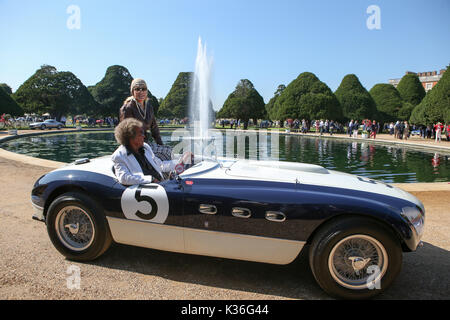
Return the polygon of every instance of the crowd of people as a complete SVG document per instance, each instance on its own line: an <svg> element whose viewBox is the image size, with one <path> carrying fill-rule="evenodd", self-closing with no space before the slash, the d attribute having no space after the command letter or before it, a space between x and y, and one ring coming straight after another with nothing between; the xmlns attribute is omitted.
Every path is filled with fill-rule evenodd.
<svg viewBox="0 0 450 320"><path fill-rule="evenodd" d="M409 125L407 121L398 121L394 124L393 122L385 125L387 131L396 138L406 140L412 135L417 135L424 139L433 139L437 142L442 141L442 137L445 133L446 137L446 141L450 141L450 124L446 124L444 125L440 122L433 125L423 126Z"/></svg>
<svg viewBox="0 0 450 320"><path fill-rule="evenodd" d="M289 119L283 122L267 120L262 120L257 124L253 124L252 120L249 121L249 125L257 125L260 129L269 128L285 128L293 132L299 132L306 134L311 132L322 135L327 134L332 135L336 133L347 134L351 137L357 138L359 133L363 137L376 139L378 133L387 133L393 136L397 139L405 140L409 139L412 135L416 135L426 139L435 139L436 143L442 141L444 135L446 136L446 140L450 142L450 123L444 124L439 122L433 125L423 126L412 125L407 121L399 121L382 124L375 120L365 119L361 121L352 119L348 122L344 124L333 120L324 119L309 121L305 119ZM220 125L223 128L229 128L233 129L241 128L242 124L241 120L229 119L219 119L216 124Z"/></svg>

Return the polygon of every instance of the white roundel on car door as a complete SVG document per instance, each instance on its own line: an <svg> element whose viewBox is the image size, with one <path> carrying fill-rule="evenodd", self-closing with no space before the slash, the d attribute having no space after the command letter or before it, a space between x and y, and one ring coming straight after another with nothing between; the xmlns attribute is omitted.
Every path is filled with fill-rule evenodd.
<svg viewBox="0 0 450 320"><path fill-rule="evenodd" d="M169 203L167 194L164 188L157 184L150 184L148 185L136 185L128 187L122 194L121 203L121 207L124 214L127 219L150 222L157 223L164 223L168 217L169 209Z"/></svg>

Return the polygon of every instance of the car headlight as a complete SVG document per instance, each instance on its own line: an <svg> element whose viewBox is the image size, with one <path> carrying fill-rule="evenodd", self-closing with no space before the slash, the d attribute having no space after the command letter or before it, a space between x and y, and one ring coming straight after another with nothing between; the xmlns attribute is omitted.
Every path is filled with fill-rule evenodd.
<svg viewBox="0 0 450 320"><path fill-rule="evenodd" d="M404 207L402 210L402 216L410 222L415 229L419 237L421 237L423 233L424 229L424 215L419 207Z"/></svg>

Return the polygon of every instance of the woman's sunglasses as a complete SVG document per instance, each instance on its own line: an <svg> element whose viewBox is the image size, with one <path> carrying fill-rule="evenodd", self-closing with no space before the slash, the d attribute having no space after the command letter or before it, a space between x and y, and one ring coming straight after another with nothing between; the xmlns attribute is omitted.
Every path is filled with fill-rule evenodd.
<svg viewBox="0 0 450 320"><path fill-rule="evenodd" d="M147 88L136 88L133 90L138 91L147 91Z"/></svg>

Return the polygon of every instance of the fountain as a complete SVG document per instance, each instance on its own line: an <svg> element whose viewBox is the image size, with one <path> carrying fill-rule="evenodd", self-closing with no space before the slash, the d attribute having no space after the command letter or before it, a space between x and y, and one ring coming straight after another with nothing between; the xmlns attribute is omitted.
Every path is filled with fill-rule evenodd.
<svg viewBox="0 0 450 320"><path fill-rule="evenodd" d="M213 62L212 58L207 56L206 44L203 44L201 37L199 37L195 69L191 82L192 83L190 95L189 108L189 114L190 124L189 128L190 134L189 138L194 154L209 157L215 153L215 148L210 144L214 144L214 135L210 130L210 125L213 120L213 116L211 113L212 108L211 95L212 88L211 83L212 68Z"/></svg>
<svg viewBox="0 0 450 320"><path fill-rule="evenodd" d="M198 47L195 67L195 71L193 75L190 97L189 114L192 125L193 124L195 136L201 138L208 138L208 132L212 116L210 112L211 108L211 82L212 58L208 58L206 51L206 45L203 45L201 37L198 38Z"/></svg>

